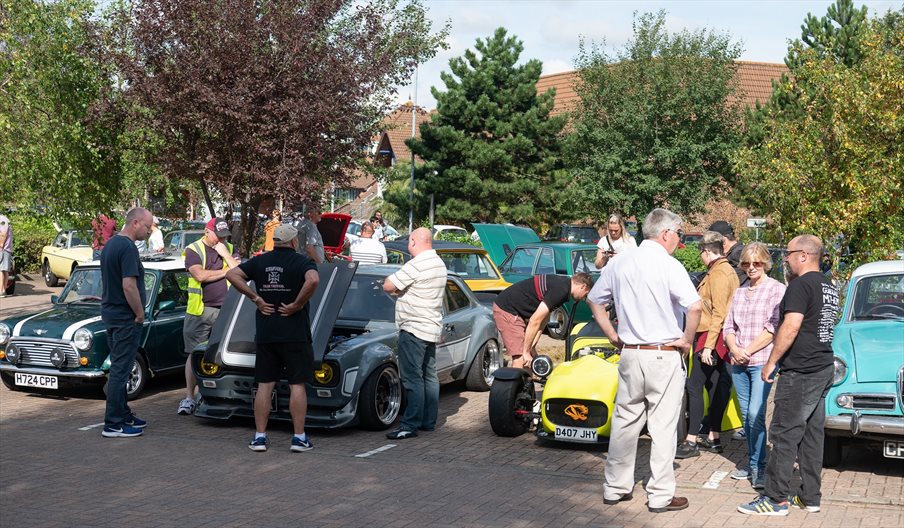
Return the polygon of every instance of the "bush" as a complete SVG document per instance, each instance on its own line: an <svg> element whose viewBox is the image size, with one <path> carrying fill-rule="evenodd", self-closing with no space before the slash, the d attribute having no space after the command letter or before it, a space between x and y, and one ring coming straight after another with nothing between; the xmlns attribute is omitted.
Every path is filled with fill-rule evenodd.
<svg viewBox="0 0 904 528"><path fill-rule="evenodd" d="M466 244L477 247L483 247L481 241L472 239L470 235L458 232L454 233L448 232L442 232L438 239L445 241L461 243Z"/></svg>
<svg viewBox="0 0 904 528"><path fill-rule="evenodd" d="M51 243L57 232L52 223L48 218L27 213L18 212L9 214L13 235L13 252L18 272L29 272L39 270L41 263L40 258L43 247Z"/></svg>
<svg viewBox="0 0 904 528"><path fill-rule="evenodd" d="M701 262L698 246L695 244L690 244L684 248L680 248L675 251L673 256L685 267L688 272L693 272L706 271L706 266Z"/></svg>

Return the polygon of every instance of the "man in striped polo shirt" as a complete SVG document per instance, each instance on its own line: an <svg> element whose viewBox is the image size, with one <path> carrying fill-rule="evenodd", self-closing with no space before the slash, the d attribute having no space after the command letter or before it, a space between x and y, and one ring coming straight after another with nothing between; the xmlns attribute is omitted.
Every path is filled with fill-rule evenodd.
<svg viewBox="0 0 904 528"><path fill-rule="evenodd" d="M387 262L387 255L385 247L382 242L374 238L375 229L373 224L369 221L363 223L361 227L360 238L351 244L350 249L350 254L353 260L363 263L369 263L378 264Z"/></svg>
<svg viewBox="0 0 904 528"><path fill-rule="evenodd" d="M400 373L407 400L407 404L400 426L386 435L390 440L417 437L417 430L432 431L435 427L438 413L439 383L436 371L436 344L440 336L442 321L442 303L447 277L447 268L432 247L432 233L428 228L418 228L409 235L408 249L413 258L398 271L384 280L384 291L397 296L395 320L399 329L398 350Z"/></svg>

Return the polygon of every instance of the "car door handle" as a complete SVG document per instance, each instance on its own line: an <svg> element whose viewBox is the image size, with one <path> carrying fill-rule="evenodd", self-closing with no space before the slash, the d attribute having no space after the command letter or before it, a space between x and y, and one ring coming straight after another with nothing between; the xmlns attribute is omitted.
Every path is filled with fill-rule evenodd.
<svg viewBox="0 0 904 528"><path fill-rule="evenodd" d="M444 326L444 330L448 332L453 332L455 328L454 324L445 324Z"/></svg>

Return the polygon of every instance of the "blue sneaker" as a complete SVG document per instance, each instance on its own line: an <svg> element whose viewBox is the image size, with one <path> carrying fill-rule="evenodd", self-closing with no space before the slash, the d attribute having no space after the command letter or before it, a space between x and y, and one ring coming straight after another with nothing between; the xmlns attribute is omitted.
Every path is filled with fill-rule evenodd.
<svg viewBox="0 0 904 528"><path fill-rule="evenodd" d="M144 429L147 425L147 421L143 420L139 418L133 414L130 418L125 421L125 424L131 427L139 429Z"/></svg>
<svg viewBox="0 0 904 528"><path fill-rule="evenodd" d="M305 440L301 440L297 437L293 436L292 439L290 449L293 452L301 452L310 450L314 447L312 442L307 436Z"/></svg>
<svg viewBox="0 0 904 528"><path fill-rule="evenodd" d="M816 513L820 511L820 505L808 505L801 499L799 495L793 495L789 500L790 504L811 513Z"/></svg>
<svg viewBox="0 0 904 528"><path fill-rule="evenodd" d="M107 438L128 437L135 437L140 436L144 433L141 429L133 427L129 425L123 425L117 428L113 427L105 426L102 431L102 436Z"/></svg>
<svg viewBox="0 0 904 528"><path fill-rule="evenodd" d="M789 512L789 501L777 502L772 501L769 497L763 495L758 497L750 503L739 505L736 509L741 513L751 515L776 516L787 516Z"/></svg>
<svg viewBox="0 0 904 528"><path fill-rule="evenodd" d="M262 437L257 437L252 439L248 446L252 451L262 452L268 450L269 441L268 437L264 436Z"/></svg>

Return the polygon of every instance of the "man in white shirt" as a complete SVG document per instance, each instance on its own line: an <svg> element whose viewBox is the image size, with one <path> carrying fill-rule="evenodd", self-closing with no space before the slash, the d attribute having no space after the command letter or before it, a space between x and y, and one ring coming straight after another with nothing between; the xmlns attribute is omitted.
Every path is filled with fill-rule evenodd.
<svg viewBox="0 0 904 528"><path fill-rule="evenodd" d="M159 227L159 221L158 217L154 216L152 222L152 231L150 237L148 238L149 252L156 253L164 251L163 235L161 230Z"/></svg>
<svg viewBox="0 0 904 528"><path fill-rule="evenodd" d="M680 242L682 218L664 209L655 209L646 218L643 225L644 240L637 249L625 253L605 267L587 299L595 319L613 345L622 347L619 369L619 379L613 414L608 458L605 470L604 503L610 506L633 498L634 470L638 438L645 422L652 441L650 458L651 476L646 487L649 511L657 513L687 509L688 499L674 496L676 489L673 462L676 450L677 425L686 379L683 357L687 355L702 312L702 303L684 267L671 256ZM618 319L617 332L608 316L608 306L614 303Z"/></svg>
<svg viewBox="0 0 904 528"><path fill-rule="evenodd" d="M435 428L438 411L439 383L436 371L436 345L441 334L443 296L447 279L447 269L443 261L432 247L432 232L425 228L417 228L409 237L408 249L413 258L400 269L385 280L383 287L388 294L397 295L395 319L399 329L398 348L398 358L402 383L405 391L407 403L402 420L398 428L385 436L390 439L404 439L418 436L417 430L431 431Z"/></svg>
<svg viewBox="0 0 904 528"><path fill-rule="evenodd" d="M378 240L374 239L374 225L370 222L365 222L361 228L360 237L350 245L350 254L353 260L363 263L373 263L378 264L387 262L387 254L384 244Z"/></svg>

